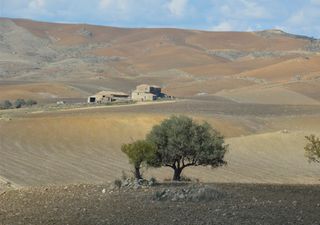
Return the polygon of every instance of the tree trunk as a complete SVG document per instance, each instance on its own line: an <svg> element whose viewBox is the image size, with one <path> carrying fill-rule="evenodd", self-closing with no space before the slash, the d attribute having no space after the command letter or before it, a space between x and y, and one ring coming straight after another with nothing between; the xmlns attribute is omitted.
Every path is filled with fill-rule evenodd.
<svg viewBox="0 0 320 225"><path fill-rule="evenodd" d="M134 172L135 178L138 180L143 179L140 172L140 167L135 167L134 170L135 168Z"/></svg>
<svg viewBox="0 0 320 225"><path fill-rule="evenodd" d="M180 181L181 179L181 175L182 169L181 168L178 168L174 169L173 181Z"/></svg>

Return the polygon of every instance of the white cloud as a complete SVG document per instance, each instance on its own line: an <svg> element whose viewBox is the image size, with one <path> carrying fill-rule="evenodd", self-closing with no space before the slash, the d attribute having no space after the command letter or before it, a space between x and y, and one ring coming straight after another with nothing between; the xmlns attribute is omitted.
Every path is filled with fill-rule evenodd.
<svg viewBox="0 0 320 225"><path fill-rule="evenodd" d="M291 32L311 35L319 37L320 5L320 0L297 0L288 5L289 1L269 0L162 0L58 0L1 0L3 3L3 17L17 17L28 18L37 20L58 21L64 21L110 25L113 26L136 27L174 27L198 29L233 30L269 29L278 26L285 28L285 30ZM261 23L261 28L256 25Z"/></svg>
<svg viewBox="0 0 320 225"><path fill-rule="evenodd" d="M31 2L30 0L29 7L29 8L34 9L43 9L45 5L45 0L32 0Z"/></svg>
<svg viewBox="0 0 320 225"><path fill-rule="evenodd" d="M99 4L99 8L102 9L106 9L110 7L113 2L113 0L100 0Z"/></svg>
<svg viewBox="0 0 320 225"><path fill-rule="evenodd" d="M183 16L184 13L186 9L188 4L188 0L172 0L167 4L168 10L169 8L170 13L176 16L180 16L179 17Z"/></svg>
<svg viewBox="0 0 320 225"><path fill-rule="evenodd" d="M135 5L131 4L135 2L132 0L100 0L99 3L99 9L106 11L105 10L111 11L116 14L120 12L121 13L130 11L134 6Z"/></svg>
<svg viewBox="0 0 320 225"><path fill-rule="evenodd" d="M319 25L320 16L319 11L320 10L319 6L315 5L309 5L311 4L307 5L306 5L298 10L299 11L292 12L290 17L280 25L284 27L285 27L287 31L293 33L309 35L310 36L319 35L320 26Z"/></svg>
<svg viewBox="0 0 320 225"><path fill-rule="evenodd" d="M320 0L311 0L311 3L316 5L320 5Z"/></svg>
<svg viewBox="0 0 320 225"><path fill-rule="evenodd" d="M271 15L265 7L265 6L259 3L259 1L247 0L240 0L236 1L230 0L225 0L223 5L221 7L220 1L214 0L214 3L219 10L220 14L225 18L242 19L240 20L247 19L262 19L269 18L272 16Z"/></svg>
<svg viewBox="0 0 320 225"><path fill-rule="evenodd" d="M288 23L294 25L302 25L305 21L306 20L305 13L302 9L301 11L295 13L289 18Z"/></svg>
<svg viewBox="0 0 320 225"><path fill-rule="evenodd" d="M225 21L222 22L217 25L212 27L210 30L215 31L233 31L235 27L229 22Z"/></svg>
<svg viewBox="0 0 320 225"><path fill-rule="evenodd" d="M243 15L251 18L260 19L265 18L269 18L270 16L266 9L264 7L253 1L245 0L241 0L242 5L243 3L244 8L242 12Z"/></svg>

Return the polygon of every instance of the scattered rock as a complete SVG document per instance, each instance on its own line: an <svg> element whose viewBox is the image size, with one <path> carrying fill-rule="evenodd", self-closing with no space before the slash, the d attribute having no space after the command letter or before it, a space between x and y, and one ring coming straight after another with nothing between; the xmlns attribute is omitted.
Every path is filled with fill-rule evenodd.
<svg viewBox="0 0 320 225"><path fill-rule="evenodd" d="M160 190L161 191L156 191L153 196L153 200L162 201L170 200L171 201L192 201L196 202L203 201L210 201L214 200L219 199L223 196L223 194L217 190L213 188L205 186L203 187L195 185L192 185L194 186L179 188L180 187L174 188L168 189L168 188Z"/></svg>
<svg viewBox="0 0 320 225"><path fill-rule="evenodd" d="M124 190L128 190L133 189L133 190L144 189L149 188L156 185L157 183L157 181L153 178L152 178L149 180L145 180L143 179L137 180L133 178L124 178L126 179L118 180L117 179L117 184L112 184L110 187L110 191L114 191L115 189L120 190L120 189Z"/></svg>

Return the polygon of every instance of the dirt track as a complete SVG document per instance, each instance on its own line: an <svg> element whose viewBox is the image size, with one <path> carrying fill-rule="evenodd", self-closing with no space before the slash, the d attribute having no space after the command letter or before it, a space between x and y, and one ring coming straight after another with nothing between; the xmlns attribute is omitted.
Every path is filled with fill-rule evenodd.
<svg viewBox="0 0 320 225"><path fill-rule="evenodd" d="M161 225L165 224L180 225L247 224L283 225L288 224L318 225L320 217L319 213L320 207L320 186L288 186L266 185L253 185L211 184L210 186L220 192L222 197L214 200L198 202L184 201L174 202L170 200L162 201L153 201L154 191L169 187L159 187L146 191L142 190L109 194L102 192L106 185L95 186L89 185L82 185L66 187L54 187L9 191L0 196L0 225L30 224L35 225L52 225L56 224L83 225L93 224L98 225Z"/></svg>

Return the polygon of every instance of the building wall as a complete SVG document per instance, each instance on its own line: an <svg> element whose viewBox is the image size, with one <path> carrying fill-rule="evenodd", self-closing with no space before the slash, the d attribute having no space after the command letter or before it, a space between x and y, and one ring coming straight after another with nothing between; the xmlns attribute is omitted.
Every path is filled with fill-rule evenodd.
<svg viewBox="0 0 320 225"><path fill-rule="evenodd" d="M141 92L135 91L133 92L132 93L132 100L137 101L152 101L156 100L156 96L154 94Z"/></svg>
<svg viewBox="0 0 320 225"><path fill-rule="evenodd" d="M137 92L146 93L150 92L150 86L148 85L143 84L138 86L137 85L136 90Z"/></svg>
<svg viewBox="0 0 320 225"><path fill-rule="evenodd" d="M157 86L147 85L144 84L137 86L135 91L143 93L151 93L159 97L161 94L161 88Z"/></svg>
<svg viewBox="0 0 320 225"><path fill-rule="evenodd" d="M109 96L109 94L107 95L98 95L90 96L88 99L88 103L107 103L115 101L122 101L129 100L129 95L115 95L115 96L111 94ZM95 101L94 102L90 100L92 100L95 99Z"/></svg>

